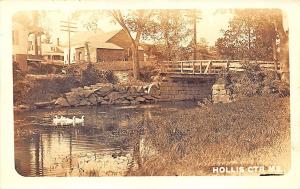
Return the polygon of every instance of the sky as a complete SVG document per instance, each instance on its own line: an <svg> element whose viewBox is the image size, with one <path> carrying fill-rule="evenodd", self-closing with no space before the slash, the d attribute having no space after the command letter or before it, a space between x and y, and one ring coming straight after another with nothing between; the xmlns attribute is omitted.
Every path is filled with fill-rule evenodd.
<svg viewBox="0 0 300 189"><path fill-rule="evenodd" d="M202 18L198 20L197 27L197 38L198 42L201 38L205 38L209 45L213 45L218 38L222 36L221 29L227 29L229 20L234 16L230 13L215 13L216 9L206 9L201 11L201 16ZM67 38L67 32L60 31L60 20L67 20L67 13L55 11L47 12L48 17L45 18L44 25L45 25L52 30L51 34L54 42L57 37L59 37L62 42L66 42ZM106 32L116 30L121 28L118 24L112 23L111 18L104 16L100 16L97 23L98 28ZM83 22L87 22L90 18L83 16L77 23L77 27L78 27L77 31L83 31L87 29L83 27Z"/></svg>

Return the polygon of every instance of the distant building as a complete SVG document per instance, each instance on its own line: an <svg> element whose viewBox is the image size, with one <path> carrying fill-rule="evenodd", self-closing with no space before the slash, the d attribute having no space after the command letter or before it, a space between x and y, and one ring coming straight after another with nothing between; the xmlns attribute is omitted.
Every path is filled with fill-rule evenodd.
<svg viewBox="0 0 300 189"><path fill-rule="evenodd" d="M29 31L21 24L17 22L13 22L12 25L12 33L13 51L13 61L18 63L19 67L22 71L27 71L27 47Z"/></svg>
<svg viewBox="0 0 300 189"><path fill-rule="evenodd" d="M41 59L42 62L47 63L59 63L63 64L64 60L64 54L63 47L60 45L59 38L56 39L56 43L47 43L40 41L38 41L38 51L39 55L37 57L35 54L34 38L31 38L29 35L28 44L28 56L29 60L33 58L37 58Z"/></svg>
<svg viewBox="0 0 300 189"><path fill-rule="evenodd" d="M90 58L92 63L100 62L123 61L127 61L132 59L131 42L127 35L126 35L125 31L121 30L110 32L104 32L100 30L95 30L97 31L92 31L78 32L71 36L71 63L87 62L87 52L86 43L87 41L90 54ZM67 65L68 61L68 57L69 49L66 43L64 50L64 61ZM139 58L142 62L144 59L144 50L139 46Z"/></svg>
<svg viewBox="0 0 300 189"><path fill-rule="evenodd" d="M42 43L42 50L43 48L42 54L42 58L44 62L50 63L54 63L63 64L64 62L64 52L63 48L60 44L59 38L57 38L56 41L56 43Z"/></svg>
<svg viewBox="0 0 300 189"><path fill-rule="evenodd" d="M18 63L19 67L22 71L27 72L28 70L28 62L35 62L58 63L63 64L64 57L64 53L63 48L60 46L58 38L55 44L42 43L41 36L39 36L37 42L37 46L35 46L34 37L32 30L31 31L21 23L17 22L12 22L12 28L13 54L13 58L12 56L14 62Z"/></svg>

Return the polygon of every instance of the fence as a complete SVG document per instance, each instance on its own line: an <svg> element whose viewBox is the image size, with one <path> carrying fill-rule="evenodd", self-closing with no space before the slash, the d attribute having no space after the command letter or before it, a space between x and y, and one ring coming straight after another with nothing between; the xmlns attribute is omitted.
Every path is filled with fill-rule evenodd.
<svg viewBox="0 0 300 189"><path fill-rule="evenodd" d="M216 74L220 72L222 69L238 71L243 71L243 60L188 60L186 61L163 61L161 64L161 72L163 73L174 74ZM259 64L262 69L275 70L275 65L273 61L248 61L249 64ZM279 64L277 67L278 71L279 69Z"/></svg>

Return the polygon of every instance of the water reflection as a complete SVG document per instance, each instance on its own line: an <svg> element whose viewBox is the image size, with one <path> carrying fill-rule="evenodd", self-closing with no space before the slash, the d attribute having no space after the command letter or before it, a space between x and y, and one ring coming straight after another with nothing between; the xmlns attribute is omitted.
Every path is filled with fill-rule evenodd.
<svg viewBox="0 0 300 189"><path fill-rule="evenodd" d="M16 169L21 175L28 176L93 176L116 175L126 175L128 172L136 169L142 165L141 148L144 142L141 133L131 132L132 125L137 124L133 120L139 120L144 118L153 119L173 112L179 109L195 107L194 103L188 103L169 103L149 105L127 106L113 106L91 107L48 110L41 110L30 112L15 113L15 165ZM62 115L68 117L85 115L85 125L73 127L52 126L52 118L56 115Z"/></svg>

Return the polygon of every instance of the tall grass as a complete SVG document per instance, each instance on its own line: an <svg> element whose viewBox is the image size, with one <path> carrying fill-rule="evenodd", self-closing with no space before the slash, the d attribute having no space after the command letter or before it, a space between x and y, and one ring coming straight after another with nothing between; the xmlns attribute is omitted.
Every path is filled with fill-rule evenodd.
<svg viewBox="0 0 300 189"><path fill-rule="evenodd" d="M263 165L267 166L272 165L279 165L286 173L290 165L290 153L289 98L249 98L228 104L218 104L209 106L205 108L197 108L193 110L181 110L176 113L154 120L147 120L144 125L146 141L156 149L158 153L146 158L143 162L143 166L131 175L213 175L211 168L212 166Z"/></svg>

